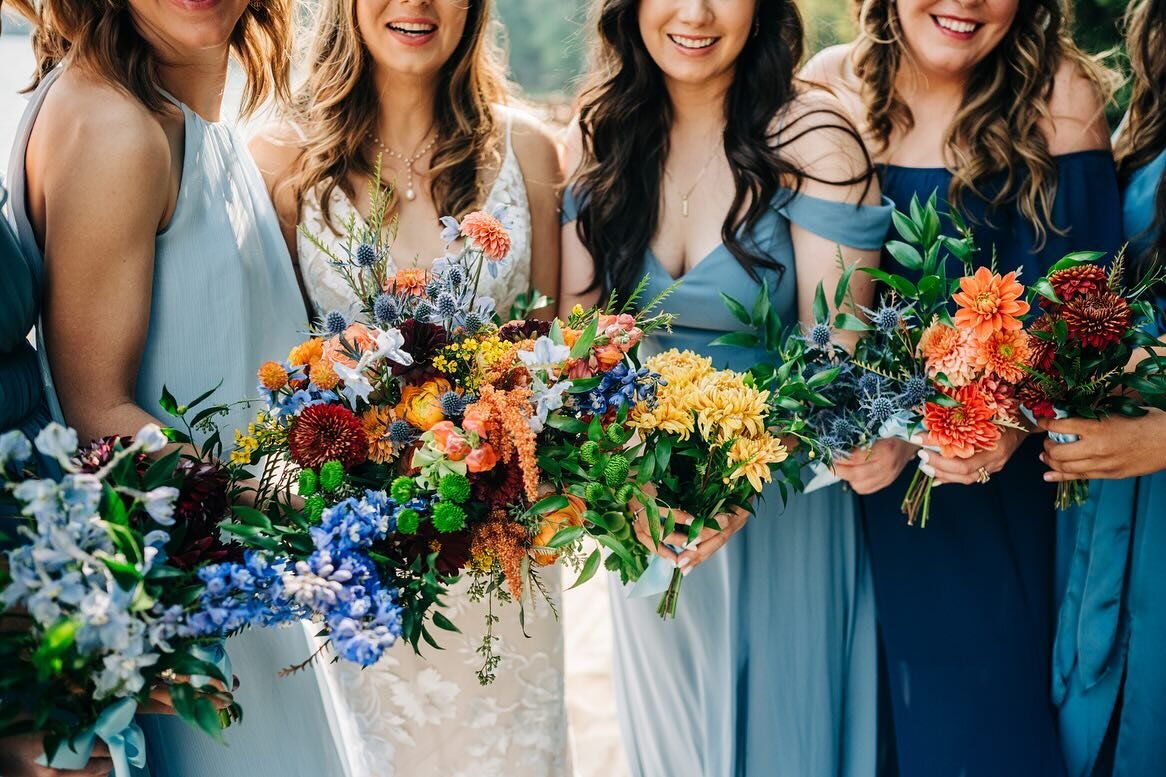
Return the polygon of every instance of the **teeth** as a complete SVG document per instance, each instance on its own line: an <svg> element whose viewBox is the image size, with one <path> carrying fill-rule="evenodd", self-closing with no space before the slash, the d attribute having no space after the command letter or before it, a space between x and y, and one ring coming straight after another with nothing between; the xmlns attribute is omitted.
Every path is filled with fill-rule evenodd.
<svg viewBox="0 0 1166 777"><path fill-rule="evenodd" d="M407 33L416 33L420 34L429 33L435 30L436 26L431 24L417 23L392 23L388 26L395 30Z"/></svg>
<svg viewBox="0 0 1166 777"><path fill-rule="evenodd" d="M718 39L714 37L698 38L692 38L673 36L669 35L671 40L682 47L690 49L701 49L709 47Z"/></svg>
<svg viewBox="0 0 1166 777"><path fill-rule="evenodd" d="M970 22L953 19L946 17L936 16L936 20L939 25L944 28L959 33L972 33L977 29L978 25L974 22Z"/></svg>

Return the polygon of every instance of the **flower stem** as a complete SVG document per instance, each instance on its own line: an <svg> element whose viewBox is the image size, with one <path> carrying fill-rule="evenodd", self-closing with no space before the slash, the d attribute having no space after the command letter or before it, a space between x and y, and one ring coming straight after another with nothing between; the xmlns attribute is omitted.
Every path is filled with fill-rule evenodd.
<svg viewBox="0 0 1166 777"><path fill-rule="evenodd" d="M679 569L675 569L672 575L668 588L661 599L657 611L662 619L675 618L676 611L679 598L680 587L683 579L683 572Z"/></svg>
<svg viewBox="0 0 1166 777"><path fill-rule="evenodd" d="M914 525L918 519L920 527L925 526L929 517L931 501L931 492L934 478L925 475L921 470L917 469L910 484L901 506L901 510L907 517L909 525Z"/></svg>

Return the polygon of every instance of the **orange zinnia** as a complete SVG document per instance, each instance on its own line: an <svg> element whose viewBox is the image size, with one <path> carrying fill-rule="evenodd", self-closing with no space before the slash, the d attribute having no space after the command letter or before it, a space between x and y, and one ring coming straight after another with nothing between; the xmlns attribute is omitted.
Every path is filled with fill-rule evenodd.
<svg viewBox="0 0 1166 777"><path fill-rule="evenodd" d="M960 309L956 313L954 319L957 327L971 329L979 340L985 339L995 332L1003 330L1017 330L1021 328L1020 317L1029 312L1029 305L1020 298L1024 293L1024 287L1016 281L1016 272L1011 272L1001 277L984 267L980 267L973 276L965 276L960 281L961 290L953 296Z"/></svg>
<svg viewBox="0 0 1166 777"><path fill-rule="evenodd" d="M467 238L490 260L496 262L503 260L509 254L511 247L511 238L500 220L479 210L466 215L461 224L462 234Z"/></svg>
<svg viewBox="0 0 1166 777"><path fill-rule="evenodd" d="M420 268L407 268L398 271L393 275L386 278L384 285L384 291L394 291L400 294L406 294L414 296L423 296L429 279L427 271Z"/></svg>
<svg viewBox="0 0 1166 777"><path fill-rule="evenodd" d="M975 356L975 364L987 374L996 376L1008 383L1019 383L1027 374L1024 368L1029 362L1031 355L1028 335L1021 330L1001 330L979 342Z"/></svg>
<svg viewBox="0 0 1166 777"><path fill-rule="evenodd" d="M1000 429L993 421L995 413L978 385L973 383L947 393L960 404L951 408L929 402L925 405L924 424L928 431L927 444L938 446L943 456L965 459L980 451L992 449L1001 435Z"/></svg>

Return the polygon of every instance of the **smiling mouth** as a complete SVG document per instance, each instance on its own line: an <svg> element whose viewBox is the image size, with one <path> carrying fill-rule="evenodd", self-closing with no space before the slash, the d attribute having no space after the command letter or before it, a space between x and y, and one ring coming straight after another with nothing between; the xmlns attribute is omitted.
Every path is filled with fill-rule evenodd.
<svg viewBox="0 0 1166 777"><path fill-rule="evenodd" d="M932 18L938 26L950 32L962 35L970 35L976 32L982 25L973 21L943 16L937 16L933 15Z"/></svg>
<svg viewBox="0 0 1166 777"><path fill-rule="evenodd" d="M703 37L683 36L668 34L669 39L677 45L685 49L696 50L707 49L716 43L720 39L716 37Z"/></svg>
<svg viewBox="0 0 1166 777"><path fill-rule="evenodd" d="M397 22L387 24L389 29L400 34L413 37L423 37L436 31L437 25L433 24L404 22Z"/></svg>

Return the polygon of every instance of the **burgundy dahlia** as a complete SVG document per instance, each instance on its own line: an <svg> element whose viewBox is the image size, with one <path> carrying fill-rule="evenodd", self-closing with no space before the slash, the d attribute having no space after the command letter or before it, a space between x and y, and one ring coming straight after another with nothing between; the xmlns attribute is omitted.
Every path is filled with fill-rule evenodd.
<svg viewBox="0 0 1166 777"><path fill-rule="evenodd" d="M1067 325L1070 336L1085 345L1101 349L1119 342L1127 332L1132 318L1132 311L1125 299L1110 292L1079 296L1067 302L1061 310L1060 315Z"/></svg>
<svg viewBox="0 0 1166 777"><path fill-rule="evenodd" d="M347 469L366 461L368 454L368 440L362 422L349 410L341 405L319 404L307 407L294 421L288 433L289 448L293 461L305 468L317 468L331 460L340 461Z"/></svg>
<svg viewBox="0 0 1166 777"><path fill-rule="evenodd" d="M499 338L503 340L516 343L525 340L534 340L540 337L549 335L551 327L551 322L537 319L511 321L505 324L498 331Z"/></svg>
<svg viewBox="0 0 1166 777"><path fill-rule="evenodd" d="M1054 273L1048 278L1055 293L1062 302L1067 302L1080 296L1099 294L1108 290L1108 279L1105 271L1099 266L1092 264L1085 264L1072 267Z"/></svg>
<svg viewBox="0 0 1166 777"><path fill-rule="evenodd" d="M415 319L408 319L398 328L404 339L402 349L413 357L413 364L408 366L393 363L392 368L393 375L401 378L410 383L418 383L435 374L431 361L448 342L446 331L440 326L430 323L420 322Z"/></svg>

